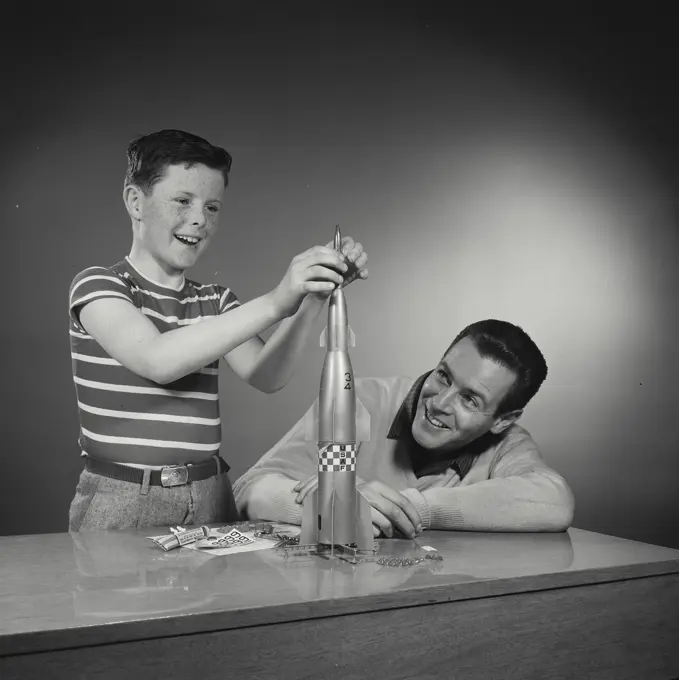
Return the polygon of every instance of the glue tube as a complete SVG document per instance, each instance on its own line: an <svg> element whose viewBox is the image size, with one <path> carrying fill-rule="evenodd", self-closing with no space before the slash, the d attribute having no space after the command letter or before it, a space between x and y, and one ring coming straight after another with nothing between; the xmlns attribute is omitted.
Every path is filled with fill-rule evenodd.
<svg viewBox="0 0 679 680"><path fill-rule="evenodd" d="M182 531L178 531L172 534L158 537L148 537L164 550L167 551L189 544L209 536L211 530L206 526L202 526L198 528Z"/></svg>

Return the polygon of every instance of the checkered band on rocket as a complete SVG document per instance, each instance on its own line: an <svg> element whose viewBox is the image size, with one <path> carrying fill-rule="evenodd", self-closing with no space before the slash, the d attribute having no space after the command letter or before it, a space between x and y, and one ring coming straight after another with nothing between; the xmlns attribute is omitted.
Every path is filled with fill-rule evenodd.
<svg viewBox="0 0 679 680"><path fill-rule="evenodd" d="M354 444L331 444L319 448L319 471L356 471L356 462L357 446Z"/></svg>

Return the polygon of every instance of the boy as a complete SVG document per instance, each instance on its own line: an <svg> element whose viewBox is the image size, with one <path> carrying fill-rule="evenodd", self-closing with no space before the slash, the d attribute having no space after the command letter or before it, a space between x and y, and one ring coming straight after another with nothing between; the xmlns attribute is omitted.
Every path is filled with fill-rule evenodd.
<svg viewBox="0 0 679 680"><path fill-rule="evenodd" d="M87 268L76 276L70 287L70 334L73 372L81 424L79 441L85 464L69 514L70 531L225 522L238 518L226 464L219 456L221 433L218 394L218 360L222 356L237 375L257 389L270 393L281 389L291 377L310 328L333 288L367 276L367 256L361 245L346 237L340 254L330 247L316 246L295 257L275 290L242 305L231 290L216 284L202 285L185 277L184 271L194 265L218 229L220 209L231 166L230 154L199 137L179 130L164 130L139 138L130 144L123 198L132 223L133 239L130 255L113 266ZM257 334L283 320L266 344Z"/></svg>

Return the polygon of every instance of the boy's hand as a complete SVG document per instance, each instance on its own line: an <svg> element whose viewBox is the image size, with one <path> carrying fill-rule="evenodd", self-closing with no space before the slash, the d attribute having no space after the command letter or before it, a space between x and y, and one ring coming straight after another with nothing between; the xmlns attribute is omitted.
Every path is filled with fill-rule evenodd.
<svg viewBox="0 0 679 680"><path fill-rule="evenodd" d="M361 244L348 236L342 238L341 254L334 250L333 241L323 246L316 246L296 256L292 261L283 279L273 292L274 300L281 316L290 316L296 312L305 296L311 294L325 300L337 286L345 286L357 279L368 279L368 271L366 265L368 257Z"/></svg>
<svg viewBox="0 0 679 680"><path fill-rule="evenodd" d="M349 271L343 256L332 248L325 246L316 246L294 257L285 275L279 284L272 292L273 300L281 317L291 316L296 312L305 296L309 294L329 295L334 289L344 283L343 274Z"/></svg>
<svg viewBox="0 0 679 680"><path fill-rule="evenodd" d="M366 266L368 255L363 249L362 244L354 241L352 237L342 237L342 244L341 251L349 268L343 273L342 287L345 287L357 279L368 279L368 270ZM327 299L334 288L313 293L313 296L324 302ZM334 245L331 241L326 247L334 249Z"/></svg>
<svg viewBox="0 0 679 680"><path fill-rule="evenodd" d="M364 250L362 244L353 240L353 238L347 236L342 238L341 252L345 256L348 269L344 276L344 280L343 285L345 286L357 279L368 279L368 270L366 266L368 255ZM327 246L332 248L332 242Z"/></svg>

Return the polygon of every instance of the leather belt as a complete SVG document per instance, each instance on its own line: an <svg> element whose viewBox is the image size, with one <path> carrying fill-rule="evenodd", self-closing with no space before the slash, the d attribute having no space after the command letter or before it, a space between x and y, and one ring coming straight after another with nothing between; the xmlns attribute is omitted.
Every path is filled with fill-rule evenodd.
<svg viewBox="0 0 679 680"><path fill-rule="evenodd" d="M220 457L215 456L209 460L201 463L193 464L165 466L161 469L151 470L149 481L149 485L169 487L183 485L196 481L204 480L216 475L227 472L230 468L226 462ZM86 456L85 461L85 467L89 472L118 480L142 484L145 470Z"/></svg>

